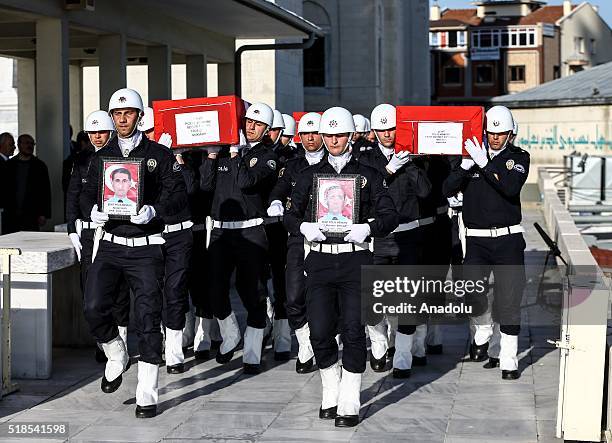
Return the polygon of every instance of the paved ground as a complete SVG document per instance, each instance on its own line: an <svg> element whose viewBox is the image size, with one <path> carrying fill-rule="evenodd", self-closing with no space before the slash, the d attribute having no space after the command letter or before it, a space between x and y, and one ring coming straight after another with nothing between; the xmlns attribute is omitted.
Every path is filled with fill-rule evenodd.
<svg viewBox="0 0 612 443"><path fill-rule="evenodd" d="M92 350L56 349L54 355L54 377L46 381L20 381L21 390L0 400L0 428L6 428L7 422L69 422L71 440L78 441L314 441L477 442L494 441L517 442L556 442L554 435L558 382L558 353L545 339L558 337L558 329L548 323L550 315L538 306L524 309L524 326L519 340L521 379L514 381L502 381L499 370L484 370L481 363L466 361L465 356L469 339L467 327L462 325L445 327L444 356L430 356L428 367L414 369L409 381L396 381L388 373L376 374L369 369L363 374L361 424L355 429L335 429L332 422L319 420L320 380L318 373L298 376L294 371L295 360L276 365L269 349L263 359L265 371L257 376L242 376L240 354L227 366L221 368L213 361L196 364L191 355L187 361L188 371L181 375L166 375L164 367L160 372L160 415L148 421L134 418L136 375L135 364L125 375L121 388L113 394L103 394L99 388L104 366L94 363ZM531 228L527 234L529 264L543 264L543 244ZM537 211L529 210L524 224L528 228L539 216ZM527 297L525 304L533 302L533 297Z"/></svg>

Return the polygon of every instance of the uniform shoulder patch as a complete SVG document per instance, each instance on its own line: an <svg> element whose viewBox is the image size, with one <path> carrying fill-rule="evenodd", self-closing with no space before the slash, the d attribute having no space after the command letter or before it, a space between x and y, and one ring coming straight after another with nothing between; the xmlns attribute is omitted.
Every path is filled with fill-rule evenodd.
<svg viewBox="0 0 612 443"><path fill-rule="evenodd" d="M362 176L361 177L361 188L365 188L366 184L367 186L368 181L366 177Z"/></svg>
<svg viewBox="0 0 612 443"><path fill-rule="evenodd" d="M257 163L258 159L255 157L253 158L249 161L249 165L250 167L254 167Z"/></svg>
<svg viewBox="0 0 612 443"><path fill-rule="evenodd" d="M506 161L506 167L508 170L512 170L515 164L514 160L510 159Z"/></svg>
<svg viewBox="0 0 612 443"><path fill-rule="evenodd" d="M525 174L526 171L524 166L520 164L515 164L513 168L515 170L520 173Z"/></svg>
<svg viewBox="0 0 612 443"><path fill-rule="evenodd" d="M285 168L281 168L279 171L278 176L280 178L282 178L284 174L285 170Z"/></svg>
<svg viewBox="0 0 612 443"><path fill-rule="evenodd" d="M387 185L386 178L385 180L384 178L382 183L384 188L388 188L388 183Z"/></svg>
<svg viewBox="0 0 612 443"><path fill-rule="evenodd" d="M268 160L266 163L266 164L270 169L275 170L276 170L276 161L274 160Z"/></svg>
<svg viewBox="0 0 612 443"><path fill-rule="evenodd" d="M153 172L155 169L157 165L157 163L156 159L150 159L148 160L147 161L147 168L149 172Z"/></svg>
<svg viewBox="0 0 612 443"><path fill-rule="evenodd" d="M179 161L175 161L173 165L173 171L176 172L180 172L182 168L182 166L177 162Z"/></svg>

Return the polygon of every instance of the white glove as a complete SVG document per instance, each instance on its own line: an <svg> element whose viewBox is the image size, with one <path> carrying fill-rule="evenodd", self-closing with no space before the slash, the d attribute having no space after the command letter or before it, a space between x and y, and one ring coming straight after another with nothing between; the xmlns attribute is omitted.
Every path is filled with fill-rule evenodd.
<svg viewBox="0 0 612 443"><path fill-rule="evenodd" d="M303 222L300 226L300 231L308 241L324 241L326 238L324 234L320 230L318 223Z"/></svg>
<svg viewBox="0 0 612 443"><path fill-rule="evenodd" d="M221 146L211 146L207 147L207 153L210 154L219 154L219 153L221 150Z"/></svg>
<svg viewBox="0 0 612 443"><path fill-rule="evenodd" d="M239 132L239 143L235 145L231 145L230 148L230 153L238 153L240 150L248 145L246 138L242 130L242 128Z"/></svg>
<svg viewBox="0 0 612 443"><path fill-rule="evenodd" d="M467 171L471 169L475 164L474 160L473 160L469 158L466 158L462 159L460 167L465 170Z"/></svg>
<svg viewBox="0 0 612 443"><path fill-rule="evenodd" d="M272 217L281 216L284 214L284 209L282 203L278 200L274 200L270 205L267 211L268 216Z"/></svg>
<svg viewBox="0 0 612 443"><path fill-rule="evenodd" d="M370 235L371 231L369 224L366 223L362 224L353 224L349 233L344 237L344 241L355 243L362 243L365 241L366 237Z"/></svg>
<svg viewBox="0 0 612 443"><path fill-rule="evenodd" d="M109 216L106 213L98 211L98 207L96 203L92 208L90 215L90 217L92 222L98 224L102 224L102 225L109 220Z"/></svg>
<svg viewBox="0 0 612 443"><path fill-rule="evenodd" d="M465 148L469 155L480 168L484 168L488 162L487 151L484 145L481 146L475 136L472 140L468 139L465 143Z"/></svg>
<svg viewBox="0 0 612 443"><path fill-rule="evenodd" d="M168 148L170 148L172 144L173 140L171 134L167 133L163 133L158 141L158 143L167 147Z"/></svg>
<svg viewBox="0 0 612 443"><path fill-rule="evenodd" d="M75 250L76 255L79 262L81 261L81 253L82 247L80 239L77 233L70 233L69 236Z"/></svg>
<svg viewBox="0 0 612 443"><path fill-rule="evenodd" d="M462 206L462 198L458 198L460 197L458 196L462 194L457 194L456 196L452 196L447 198L448 203L451 208L455 208L457 207Z"/></svg>
<svg viewBox="0 0 612 443"><path fill-rule="evenodd" d="M403 151L394 154L385 168L392 174L393 174L403 166L412 160L408 151Z"/></svg>
<svg viewBox="0 0 612 443"><path fill-rule="evenodd" d="M138 215L133 215L130 217L130 221L135 224L146 224L150 222L156 215L154 207L149 205L144 205L139 212Z"/></svg>

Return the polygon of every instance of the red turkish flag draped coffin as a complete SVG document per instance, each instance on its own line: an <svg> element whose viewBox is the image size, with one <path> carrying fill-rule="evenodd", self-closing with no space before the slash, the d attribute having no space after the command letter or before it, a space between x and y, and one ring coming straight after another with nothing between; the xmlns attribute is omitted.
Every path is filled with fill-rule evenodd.
<svg viewBox="0 0 612 443"><path fill-rule="evenodd" d="M464 146L465 140L475 137L482 143L484 118L484 108L476 106L397 106L396 111L396 152L407 151L413 154L451 155L467 155Z"/></svg>
<svg viewBox="0 0 612 443"><path fill-rule="evenodd" d="M215 97L194 98L177 100L162 100L153 102L155 127L154 132L157 141L163 132L170 133L173 139L172 148L183 148L214 145L224 145L237 144L239 140L239 131L243 126L244 117L248 103L236 96L221 96Z"/></svg>
<svg viewBox="0 0 612 443"><path fill-rule="evenodd" d="M296 143L301 143L301 142L298 131L297 130L299 123L300 120L302 116L308 113L309 112L293 112L293 117L296 123L296 133L294 136L293 141ZM318 112L318 113L322 115L322 112Z"/></svg>

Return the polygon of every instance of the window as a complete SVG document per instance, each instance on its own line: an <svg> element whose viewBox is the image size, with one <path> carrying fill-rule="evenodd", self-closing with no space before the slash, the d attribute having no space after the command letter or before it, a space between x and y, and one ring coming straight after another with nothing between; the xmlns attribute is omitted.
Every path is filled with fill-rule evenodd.
<svg viewBox="0 0 612 443"><path fill-rule="evenodd" d="M523 65L518 65L516 66L509 66L509 76L510 82L519 82L524 83L525 81L525 66Z"/></svg>
<svg viewBox="0 0 612 443"><path fill-rule="evenodd" d="M553 69L553 78L556 79L560 78L561 74L560 66L556 65L555 65Z"/></svg>
<svg viewBox="0 0 612 443"><path fill-rule="evenodd" d="M493 80L494 78L494 72L492 64L481 64L476 66L476 84L481 85L491 85L495 82Z"/></svg>
<svg viewBox="0 0 612 443"><path fill-rule="evenodd" d="M438 32L431 32L430 35L430 46L439 46L439 37Z"/></svg>
<svg viewBox="0 0 612 443"><path fill-rule="evenodd" d="M459 46L465 46L466 44L466 31L458 31L458 42Z"/></svg>
<svg viewBox="0 0 612 443"><path fill-rule="evenodd" d="M445 66L443 72L443 83L446 85L461 85L461 68L454 66Z"/></svg>
<svg viewBox="0 0 612 443"><path fill-rule="evenodd" d="M448 34L448 47L452 48L456 48L457 46L457 31L449 31Z"/></svg>
<svg viewBox="0 0 612 443"><path fill-rule="evenodd" d="M583 37L575 37L574 40L575 52L577 53L584 54L585 50L584 46L585 46Z"/></svg>
<svg viewBox="0 0 612 443"><path fill-rule="evenodd" d="M595 55L596 53L596 41L595 39L591 39L590 42L590 50L592 55Z"/></svg>
<svg viewBox="0 0 612 443"><path fill-rule="evenodd" d="M492 42L491 35L490 31L481 31L480 36L480 47L490 47L492 46Z"/></svg>
<svg viewBox="0 0 612 443"><path fill-rule="evenodd" d="M527 46L527 36L526 32L521 32L519 35L519 45L522 46Z"/></svg>
<svg viewBox="0 0 612 443"><path fill-rule="evenodd" d="M503 48L514 47L531 47L536 46L537 42L536 35L536 28L504 28L502 29L480 29L472 32L472 45L475 47L499 47Z"/></svg>
<svg viewBox="0 0 612 443"><path fill-rule="evenodd" d="M326 42L325 37L319 37L309 49L305 49L303 52L304 86L319 87L325 87L325 65L326 59L325 48Z"/></svg>

